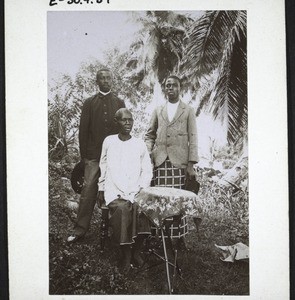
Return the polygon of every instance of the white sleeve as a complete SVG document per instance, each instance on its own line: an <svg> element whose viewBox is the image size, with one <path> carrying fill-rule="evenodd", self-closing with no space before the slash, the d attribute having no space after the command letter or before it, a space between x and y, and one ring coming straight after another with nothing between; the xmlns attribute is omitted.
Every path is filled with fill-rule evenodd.
<svg viewBox="0 0 295 300"><path fill-rule="evenodd" d="M99 191L104 191L105 189L105 182L107 167L107 153L108 143L108 139L105 139L102 145L102 149L99 166L100 168L101 175L100 175L98 183L98 187Z"/></svg>
<svg viewBox="0 0 295 300"><path fill-rule="evenodd" d="M140 178L139 182L140 188L144 188L149 187L152 179L153 173L153 169L149 153L146 145L144 144L146 143L142 143L141 146L142 150L141 151L141 171Z"/></svg>

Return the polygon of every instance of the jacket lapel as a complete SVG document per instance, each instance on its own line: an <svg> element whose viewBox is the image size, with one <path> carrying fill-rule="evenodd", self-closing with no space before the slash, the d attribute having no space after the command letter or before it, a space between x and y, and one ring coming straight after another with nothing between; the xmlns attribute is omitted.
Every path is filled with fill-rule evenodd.
<svg viewBox="0 0 295 300"><path fill-rule="evenodd" d="M173 119L171 122L172 125L183 113L185 109L185 107L184 103L180 100L180 102L178 106L177 110Z"/></svg>
<svg viewBox="0 0 295 300"><path fill-rule="evenodd" d="M163 105L161 109L161 113L162 117L167 124L168 124L170 123L168 118L167 109L167 104L166 104L164 105Z"/></svg>

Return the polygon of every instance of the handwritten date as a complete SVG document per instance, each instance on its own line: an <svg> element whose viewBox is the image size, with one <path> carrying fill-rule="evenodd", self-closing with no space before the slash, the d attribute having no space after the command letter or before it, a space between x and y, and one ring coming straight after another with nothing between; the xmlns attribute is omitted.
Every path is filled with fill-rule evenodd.
<svg viewBox="0 0 295 300"><path fill-rule="evenodd" d="M66 2L68 4L79 4L83 5L92 4L99 4L104 2L109 4L110 2L110 0L66 0L50 0L49 2L49 6L53 6L58 4L60 2Z"/></svg>

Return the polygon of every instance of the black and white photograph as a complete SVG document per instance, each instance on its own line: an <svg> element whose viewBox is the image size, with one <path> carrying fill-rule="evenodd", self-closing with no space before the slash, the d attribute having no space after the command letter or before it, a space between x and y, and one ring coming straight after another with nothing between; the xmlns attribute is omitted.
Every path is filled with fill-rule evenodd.
<svg viewBox="0 0 295 300"><path fill-rule="evenodd" d="M247 12L242 10L232 11L127 11L105 12L47 12L48 88L48 150L49 172L49 290L51 295L168 294L222 295L249 295L248 131L247 88Z"/></svg>
<svg viewBox="0 0 295 300"><path fill-rule="evenodd" d="M5 73L7 168L7 218L9 298L14 300L33 299L55 300L155 297L161 300L169 296L199 299L233 299L266 300L289 299L289 254L287 104L284 0L222 0L200 1L154 0L145 1L121 0L10 0L5 2Z"/></svg>

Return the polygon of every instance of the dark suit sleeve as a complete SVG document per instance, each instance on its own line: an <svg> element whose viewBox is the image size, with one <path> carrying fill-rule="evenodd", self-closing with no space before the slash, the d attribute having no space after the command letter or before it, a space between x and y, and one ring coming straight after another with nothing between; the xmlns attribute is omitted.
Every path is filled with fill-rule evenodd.
<svg viewBox="0 0 295 300"><path fill-rule="evenodd" d="M154 110L153 114L152 115L149 127L145 135L145 139L144 139L147 146L147 148L150 154L152 151L157 137L158 121L157 110Z"/></svg>
<svg viewBox="0 0 295 300"><path fill-rule="evenodd" d="M81 159L82 159L86 158L87 146L89 130L90 116L90 99L86 99L82 108L82 111L80 119L79 134L79 143L80 153Z"/></svg>

